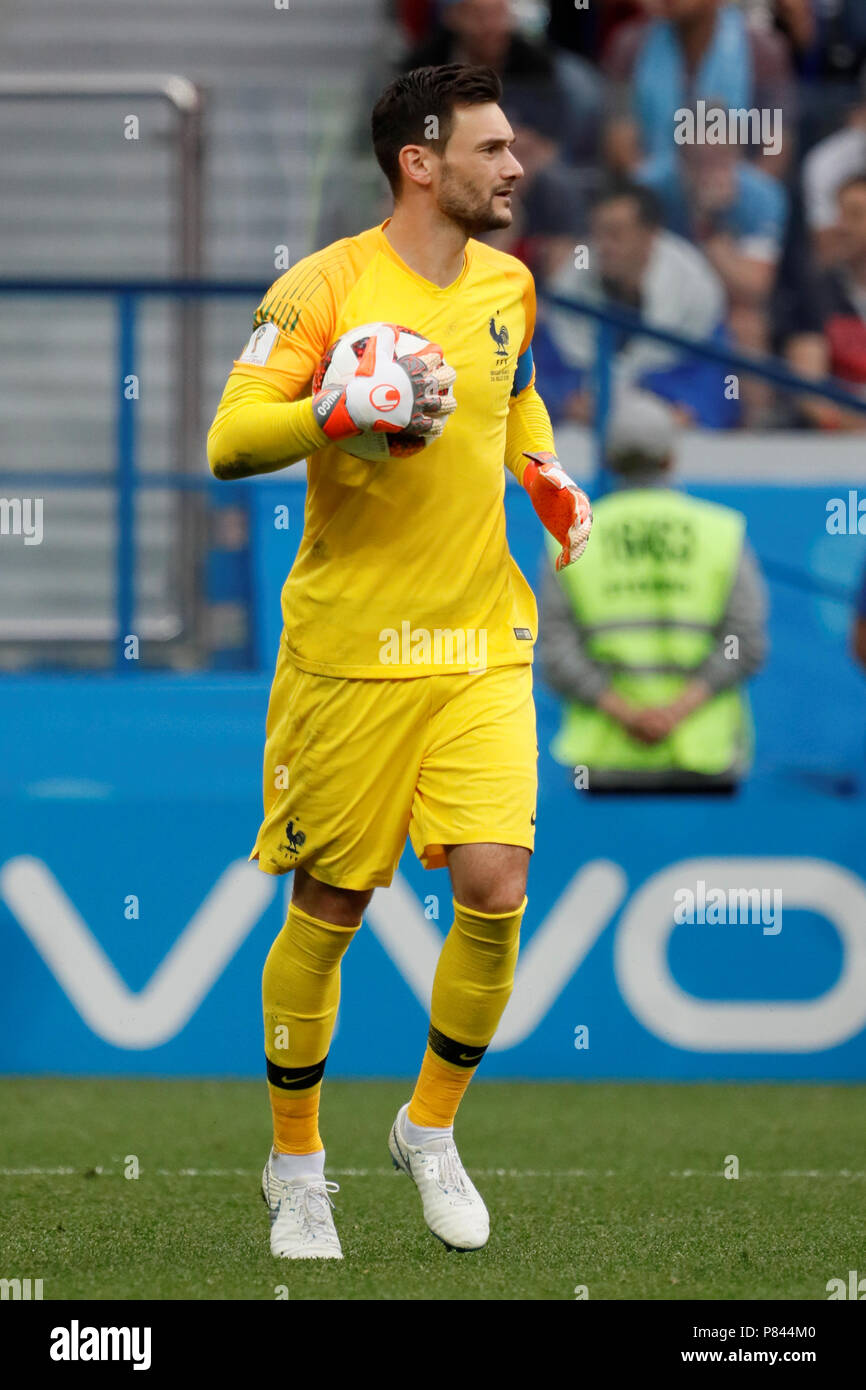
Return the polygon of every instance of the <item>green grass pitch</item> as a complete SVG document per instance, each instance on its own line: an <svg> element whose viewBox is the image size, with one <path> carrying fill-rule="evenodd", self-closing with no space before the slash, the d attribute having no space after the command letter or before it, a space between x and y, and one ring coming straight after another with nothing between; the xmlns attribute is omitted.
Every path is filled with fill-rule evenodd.
<svg viewBox="0 0 866 1390"><path fill-rule="evenodd" d="M281 1284L291 1299L573 1300L578 1285L594 1300L826 1299L826 1281L866 1267L866 1240L862 1219L866 1169L866 1089L861 1086L608 1084L474 1082L463 1105L456 1131L461 1154L491 1210L491 1240L483 1252L451 1253L427 1232L414 1186L391 1168L386 1133L410 1089L404 1082L325 1081L322 1125L328 1149L328 1175L340 1183L335 1215L346 1259L322 1265L271 1259L259 1179L270 1140L265 1087L256 1082L40 1079L0 1080L0 1275L43 1278L45 1299L274 1299ZM722 1176L729 1154L739 1161L739 1179ZM141 1167L137 1180L123 1177L131 1154Z"/></svg>

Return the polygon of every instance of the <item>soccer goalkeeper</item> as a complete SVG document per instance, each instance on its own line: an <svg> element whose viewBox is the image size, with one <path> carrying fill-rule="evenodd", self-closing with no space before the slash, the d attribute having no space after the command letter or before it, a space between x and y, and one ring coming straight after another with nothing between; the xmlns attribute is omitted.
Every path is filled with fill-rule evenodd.
<svg viewBox="0 0 866 1390"><path fill-rule="evenodd" d="M318 1122L322 1080L339 1001L340 965L375 888L390 884L408 835L425 868L448 865L455 914L435 974L428 1039L411 1099L398 1111L388 1139L393 1162L416 1182L428 1228L449 1247L477 1250L489 1239L489 1213L460 1161L452 1133L457 1108L494 1034L512 989L535 820L537 750L531 672L537 617L534 597L506 547L503 464L524 484L541 519L560 544L559 565L576 561L586 544L592 519L589 501L557 464L549 416L535 389L531 344L535 314L534 282L525 265L474 238L510 224L512 191L523 170L514 158L497 75L489 68L450 65L418 69L391 82L372 110L373 149L394 193L394 214L383 223L307 257L270 287L257 312L252 337L234 366L208 437L209 464L217 479L247 477L309 459L304 535L282 594L284 628L268 710L264 767L264 816L251 857L269 874L295 873L289 915L268 956L263 977L265 1052L275 1139L262 1177L274 1256L290 1258L342 1258ZM346 331L374 321L404 325L436 347L398 361L378 394L365 353L369 386L311 390L327 348ZM389 423L375 402L388 402L399 396L412 432L435 436L423 452L369 463L341 450L340 441ZM456 372L454 413L443 419L442 358ZM405 632L413 634L411 650L383 650L383 634Z"/></svg>

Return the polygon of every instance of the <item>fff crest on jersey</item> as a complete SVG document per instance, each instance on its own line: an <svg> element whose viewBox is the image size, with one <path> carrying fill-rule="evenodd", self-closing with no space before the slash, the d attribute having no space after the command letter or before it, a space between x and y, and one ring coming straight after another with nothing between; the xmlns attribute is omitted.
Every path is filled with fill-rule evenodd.
<svg viewBox="0 0 866 1390"><path fill-rule="evenodd" d="M495 320L495 316L492 316L489 321L489 328L490 334L496 346L496 355L499 357L507 357L510 338L508 329L506 325L497 326Z"/></svg>
<svg viewBox="0 0 866 1390"><path fill-rule="evenodd" d="M497 324L496 320L497 314L489 317L489 332L495 346L494 362L490 372L490 379L493 383L509 379L512 361L510 350L510 334L506 323Z"/></svg>

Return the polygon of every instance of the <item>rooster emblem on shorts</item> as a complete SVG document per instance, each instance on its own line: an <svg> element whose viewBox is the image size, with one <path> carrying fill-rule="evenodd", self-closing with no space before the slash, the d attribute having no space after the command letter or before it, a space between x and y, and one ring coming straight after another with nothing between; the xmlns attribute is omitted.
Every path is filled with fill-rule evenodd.
<svg viewBox="0 0 866 1390"><path fill-rule="evenodd" d="M286 827L286 835L287 839L294 849L301 846L305 843L306 837L303 831L294 829L294 820L289 820Z"/></svg>
<svg viewBox="0 0 866 1390"><path fill-rule="evenodd" d="M288 852L296 854L306 841L306 834L300 829L296 830L294 820L290 819L287 824L285 832L287 843L279 848L288 850Z"/></svg>
<svg viewBox="0 0 866 1390"><path fill-rule="evenodd" d="M489 321L489 329L491 336L497 347L497 356L502 357L508 357L509 334L507 326L503 324L501 328L497 328L495 322L495 318L491 317Z"/></svg>

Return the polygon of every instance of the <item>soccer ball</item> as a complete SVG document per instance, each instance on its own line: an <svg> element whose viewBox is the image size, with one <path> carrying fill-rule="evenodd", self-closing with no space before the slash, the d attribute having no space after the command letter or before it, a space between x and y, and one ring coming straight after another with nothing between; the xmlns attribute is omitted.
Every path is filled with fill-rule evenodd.
<svg viewBox="0 0 866 1390"><path fill-rule="evenodd" d="M367 460L379 460L391 457L409 457L420 452L441 435L449 411L454 408L454 403L436 418L432 430L425 434L415 434L408 431L371 430L339 440L339 448L355 456ZM372 333L383 325L370 323L348 331L329 347L314 376L312 386L313 395L330 387L344 387L354 375ZM394 350L394 359L410 354L422 355L430 340L401 325L389 325L397 334ZM444 362L438 371L443 383L438 394L453 401L453 383L456 374Z"/></svg>

